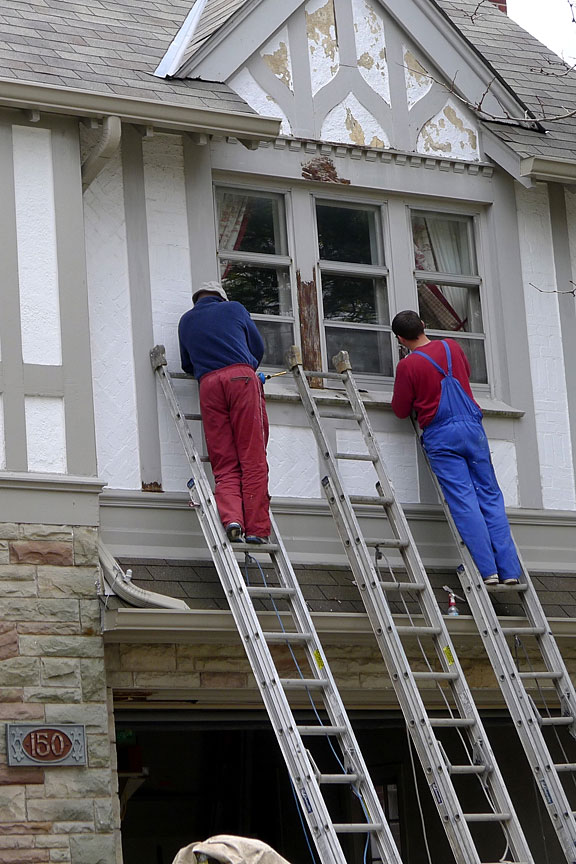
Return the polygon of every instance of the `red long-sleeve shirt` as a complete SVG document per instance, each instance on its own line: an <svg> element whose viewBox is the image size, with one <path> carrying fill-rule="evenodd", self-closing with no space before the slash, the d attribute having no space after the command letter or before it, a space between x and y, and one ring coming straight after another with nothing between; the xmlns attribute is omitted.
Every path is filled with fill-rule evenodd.
<svg viewBox="0 0 576 864"><path fill-rule="evenodd" d="M440 401L442 376L439 371L428 361L417 354L412 353L398 363L392 401L392 408L397 417L407 418L414 409L420 428L425 428L434 418ZM446 340L451 350L453 375L458 380L469 397L475 401L469 383L470 369L467 357L457 343L450 339ZM438 339L416 349L428 355L445 370L447 370L447 360L444 347Z"/></svg>

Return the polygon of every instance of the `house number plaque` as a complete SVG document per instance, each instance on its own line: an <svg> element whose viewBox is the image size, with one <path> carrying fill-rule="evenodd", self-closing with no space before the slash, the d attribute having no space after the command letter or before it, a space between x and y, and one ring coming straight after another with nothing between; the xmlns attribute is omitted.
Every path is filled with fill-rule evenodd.
<svg viewBox="0 0 576 864"><path fill-rule="evenodd" d="M82 766L87 765L85 726L80 724L49 725L27 724L7 724L7 740L8 762L9 766L21 766L42 765L46 767L67 765Z"/></svg>

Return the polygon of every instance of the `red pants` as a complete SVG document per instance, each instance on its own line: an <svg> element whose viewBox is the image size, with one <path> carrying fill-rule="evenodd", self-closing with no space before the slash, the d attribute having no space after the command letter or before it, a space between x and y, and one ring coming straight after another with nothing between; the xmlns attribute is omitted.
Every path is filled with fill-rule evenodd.
<svg viewBox="0 0 576 864"><path fill-rule="evenodd" d="M268 423L262 386L253 369L248 365L236 364L205 374L200 381L200 404L207 447L215 482L215 495L220 517L224 525L237 521L242 526L246 534L267 537L271 530L269 513L268 470L266 451L268 436Z"/></svg>

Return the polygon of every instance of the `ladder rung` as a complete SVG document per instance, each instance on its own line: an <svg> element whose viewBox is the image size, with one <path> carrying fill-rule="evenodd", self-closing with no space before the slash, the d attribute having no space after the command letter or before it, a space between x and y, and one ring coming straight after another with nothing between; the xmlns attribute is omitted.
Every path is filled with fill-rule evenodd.
<svg viewBox="0 0 576 864"><path fill-rule="evenodd" d="M576 763L562 763L558 764L555 764L555 768L558 773L576 772Z"/></svg>
<svg viewBox="0 0 576 864"><path fill-rule="evenodd" d="M344 410L330 409L319 408L322 419L333 419L354 420L358 421L362 419L362 415L353 412L351 405L348 411Z"/></svg>
<svg viewBox="0 0 576 864"><path fill-rule="evenodd" d="M276 587L248 586L247 589L248 594L252 597L261 597L265 598L269 597L282 598L286 599L292 597L296 594L296 590L292 588Z"/></svg>
<svg viewBox="0 0 576 864"><path fill-rule="evenodd" d="M202 421L202 418L201 414L197 413L187 413L183 415L186 420L189 421Z"/></svg>
<svg viewBox="0 0 576 864"><path fill-rule="evenodd" d="M524 627L520 625L514 627L505 627L501 628L504 635L542 635L547 632L545 627Z"/></svg>
<svg viewBox="0 0 576 864"><path fill-rule="evenodd" d="M541 717L538 723L542 726L568 726L574 723L574 716L564 716L562 717Z"/></svg>
<svg viewBox="0 0 576 864"><path fill-rule="evenodd" d="M409 592L411 591L419 593L423 592L426 588L425 583L399 582L398 583L392 582L387 582L381 581L380 585L385 592Z"/></svg>
<svg viewBox="0 0 576 864"><path fill-rule="evenodd" d="M563 673L559 671L526 671L517 673L520 679L527 679L550 680L557 680L563 677Z"/></svg>
<svg viewBox="0 0 576 864"><path fill-rule="evenodd" d="M280 679L280 683L285 690L314 689L324 689L329 682L325 679L308 679Z"/></svg>
<svg viewBox="0 0 576 864"><path fill-rule="evenodd" d="M336 833L359 833L378 832L383 829L383 825L380 823L334 823L333 827Z"/></svg>
<svg viewBox="0 0 576 864"><path fill-rule="evenodd" d="M469 823L474 822L505 822L511 820L511 814L505 812L503 813L478 813L464 814L465 821Z"/></svg>
<svg viewBox="0 0 576 864"><path fill-rule="evenodd" d="M312 726L297 726L297 730L302 737L315 736L336 736L343 735L347 730L345 726L321 725L316 725Z"/></svg>
<svg viewBox="0 0 576 864"><path fill-rule="evenodd" d="M377 461L376 458L368 454L348 453L344 453L338 452L334 455L337 460L347 460L356 461L373 462Z"/></svg>
<svg viewBox="0 0 576 864"><path fill-rule="evenodd" d="M450 717L446 718L430 718L430 723L432 727L441 727L469 728L476 725L476 720L469 718L455 718Z"/></svg>
<svg viewBox="0 0 576 864"><path fill-rule="evenodd" d="M515 585L505 585L501 584L485 586L490 594L494 593L498 594L501 593L508 594L513 591L520 593L524 593L528 591L528 585L525 583L519 583Z"/></svg>
<svg viewBox="0 0 576 864"><path fill-rule="evenodd" d="M456 680L460 677L457 672L424 671L416 671L412 673L415 680L425 680L450 681Z"/></svg>
<svg viewBox="0 0 576 864"><path fill-rule="evenodd" d="M456 775L480 775L486 773L489 768L485 765L451 765L449 768L449 773Z"/></svg>
<svg viewBox="0 0 576 864"><path fill-rule="evenodd" d="M266 642L273 643L308 643L312 637L310 633L305 633L274 631L275 632L268 631L270 632L262 632Z"/></svg>
<svg viewBox="0 0 576 864"><path fill-rule="evenodd" d="M354 505L375 505L388 506L393 503L393 499L386 498L382 496L349 495L350 502Z"/></svg>
<svg viewBox="0 0 576 864"><path fill-rule="evenodd" d="M199 457L199 461L202 463L210 463L210 459L209 456L205 455Z"/></svg>
<svg viewBox="0 0 576 864"><path fill-rule="evenodd" d="M396 629L399 635L412 635L416 636L423 635L440 635L442 631L440 627L424 626L398 626Z"/></svg>
<svg viewBox="0 0 576 864"><path fill-rule="evenodd" d="M366 540L365 542L367 547L372 548L380 547L392 549L401 549L408 548L409 542L405 540L395 539L386 539L382 540Z"/></svg>
<svg viewBox="0 0 576 864"><path fill-rule="evenodd" d="M235 551L243 554L266 553L268 554L279 551L279 545L271 543L259 544L237 543L231 543L232 547Z"/></svg>
<svg viewBox="0 0 576 864"><path fill-rule="evenodd" d="M355 773L351 773L349 774L320 774L316 775L317 781L321 784L331 784L335 785L356 783L360 779L360 775Z"/></svg>
<svg viewBox="0 0 576 864"><path fill-rule="evenodd" d="M302 370L305 377L312 378L312 377L323 378L331 380L337 380L342 381L342 377L339 373L333 372L325 372L317 370ZM317 394L312 394L313 396L317 396Z"/></svg>

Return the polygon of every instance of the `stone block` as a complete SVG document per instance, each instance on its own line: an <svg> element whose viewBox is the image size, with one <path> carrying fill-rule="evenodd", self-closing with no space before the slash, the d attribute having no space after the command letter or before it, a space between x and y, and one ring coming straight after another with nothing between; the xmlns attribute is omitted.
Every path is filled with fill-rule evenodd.
<svg viewBox="0 0 576 864"><path fill-rule="evenodd" d="M87 834L94 834L94 821L85 821L87 822L77 821L60 821L54 822L53 827L54 832L62 835L66 834L70 835Z"/></svg>
<svg viewBox="0 0 576 864"><path fill-rule="evenodd" d="M52 822L46 822L28 821L24 823L20 822L1 821L0 824L0 836L22 835L29 834L35 835L44 834L48 834L52 829Z"/></svg>
<svg viewBox="0 0 576 864"><path fill-rule="evenodd" d="M73 536L73 530L70 526L60 525L26 524L20 524L18 535L19 539L28 540L72 541Z"/></svg>
<svg viewBox="0 0 576 864"><path fill-rule="evenodd" d="M15 702L21 702L23 699L23 692L22 688L6 687L2 687L0 690L0 703Z"/></svg>
<svg viewBox="0 0 576 864"><path fill-rule="evenodd" d="M50 860L51 864L54 862L71 862L71 854L69 849L55 849L50 851Z"/></svg>
<svg viewBox="0 0 576 864"><path fill-rule="evenodd" d="M97 567L66 567L38 566L38 593L40 597L55 597L70 598L75 597L89 598L96 597L96 590L95 583L98 576Z"/></svg>
<svg viewBox="0 0 576 864"><path fill-rule="evenodd" d="M17 624L18 633L22 635L37 635L42 636L46 635L55 636L78 636L85 635L80 632L80 624L72 622L26 622Z"/></svg>
<svg viewBox="0 0 576 864"><path fill-rule="evenodd" d="M92 821L93 811L93 807L92 802L82 799L69 799L43 798L45 799L28 800L28 818L32 820L45 821L51 821L80 822L84 823Z"/></svg>
<svg viewBox="0 0 576 864"><path fill-rule="evenodd" d="M87 731L94 732L108 732L108 714L106 705L84 704L75 705L45 705L46 719L46 723L80 723L86 725Z"/></svg>
<svg viewBox="0 0 576 864"><path fill-rule="evenodd" d="M7 581L11 582L22 581L31 581L35 582L36 578L36 567L29 565L17 565L7 564L9 565L0 564L0 582Z"/></svg>
<svg viewBox="0 0 576 864"><path fill-rule="evenodd" d="M151 672L176 671L176 661L175 646L170 644L155 644L131 645L119 645L121 665L122 670L131 671L147 671Z"/></svg>
<svg viewBox="0 0 576 864"><path fill-rule="evenodd" d="M40 836L36 838L36 846L39 848L55 849L60 848L69 849L69 839L68 835L54 835L52 834L48 836Z"/></svg>
<svg viewBox="0 0 576 864"><path fill-rule="evenodd" d="M3 822L20 822L26 820L26 801L24 785L11 785L7 786L0 786L0 812Z"/></svg>
<svg viewBox="0 0 576 864"><path fill-rule="evenodd" d="M101 638L84 636L78 637L44 636L20 636L20 651L23 656L62 657L103 657L103 643Z"/></svg>
<svg viewBox="0 0 576 864"><path fill-rule="evenodd" d="M112 864L115 860L115 840L113 834L100 834L93 836L73 836L70 838L71 864Z"/></svg>
<svg viewBox="0 0 576 864"><path fill-rule="evenodd" d="M45 784L46 798L54 798L69 799L87 797L102 797L111 795L111 772L105 769L98 770L82 767L64 767L60 768L54 767L46 772Z"/></svg>
<svg viewBox="0 0 576 864"><path fill-rule="evenodd" d="M162 673L140 672L134 673L134 687L141 688L168 689L172 690L177 689L183 689L198 688L201 684L201 677L199 673L177 672L166 675Z"/></svg>
<svg viewBox="0 0 576 864"><path fill-rule="evenodd" d="M117 827L113 803L109 800L100 799L94 802L95 827L97 832L112 832Z"/></svg>
<svg viewBox="0 0 576 864"><path fill-rule="evenodd" d="M18 524L14 523L0 523L0 539L5 540L17 539L19 536L19 528Z"/></svg>
<svg viewBox="0 0 576 864"><path fill-rule="evenodd" d="M80 607L80 617L82 632L86 635L99 635L101 632L101 615L100 602L96 597L92 600L80 599L79 603Z"/></svg>
<svg viewBox="0 0 576 864"><path fill-rule="evenodd" d="M246 688L247 682L247 675L244 673L222 672L204 672L200 674L200 687L208 689L229 689L233 690Z"/></svg>
<svg viewBox="0 0 576 864"><path fill-rule="evenodd" d="M110 766L111 760L111 744L108 735L92 735L88 734L87 739L88 763L91 768L106 768Z"/></svg>
<svg viewBox="0 0 576 864"><path fill-rule="evenodd" d="M19 655L18 635L15 627L6 622L0 621L0 661Z"/></svg>
<svg viewBox="0 0 576 864"><path fill-rule="evenodd" d="M74 561L76 565L98 565L98 529L91 527L77 527L73 528L73 538Z"/></svg>
<svg viewBox="0 0 576 864"><path fill-rule="evenodd" d="M34 838L31 836L8 835L3 837L0 836L0 860L1 862L3 850L8 849L29 849L34 847Z"/></svg>
<svg viewBox="0 0 576 864"><path fill-rule="evenodd" d="M121 663L119 645L115 644L105 645L105 666L107 671L119 671L121 668Z"/></svg>
<svg viewBox="0 0 576 864"><path fill-rule="evenodd" d="M82 702L82 696L79 689L59 687L34 687L30 688L24 688L24 698L25 702L36 703L78 703Z"/></svg>
<svg viewBox="0 0 576 864"><path fill-rule="evenodd" d="M0 665L0 687L18 687L33 686L39 682L40 670L38 658L21 656L4 660Z"/></svg>
<svg viewBox="0 0 576 864"><path fill-rule="evenodd" d="M103 660L99 659L97 660L81 660L80 662L82 689L82 694L85 701L97 701L101 702L105 699L106 683L106 675Z"/></svg>
<svg viewBox="0 0 576 864"><path fill-rule="evenodd" d="M27 564L65 566L73 566L73 547L71 542L43 540L20 540L16 541L9 541L10 562L17 564Z"/></svg>
<svg viewBox="0 0 576 864"><path fill-rule="evenodd" d="M80 687L80 662L78 659L55 657L41 659L41 680L43 685L53 687Z"/></svg>
<svg viewBox="0 0 576 864"><path fill-rule="evenodd" d="M50 860L50 854L49 850L35 849L27 850L3 850L2 855L2 864L49 864Z"/></svg>
<svg viewBox="0 0 576 864"><path fill-rule="evenodd" d="M22 599L14 598L2 600L2 616L4 620L13 620L31 622L49 621L70 622L79 622L79 610L78 601L74 600L54 599Z"/></svg>
<svg viewBox="0 0 576 864"><path fill-rule="evenodd" d="M0 786L9 785L21 785L44 784L44 770L41 768L22 766L24 767L16 767L0 766Z"/></svg>
<svg viewBox="0 0 576 864"><path fill-rule="evenodd" d="M2 580L0 583L0 598L31 598L37 596L37 587L35 582L15 581Z"/></svg>
<svg viewBox="0 0 576 864"><path fill-rule="evenodd" d="M32 703L16 703L0 704L0 720L10 722L44 721L44 706L41 704L36 704Z"/></svg>
<svg viewBox="0 0 576 864"><path fill-rule="evenodd" d="M0 564L4 565L9 564L10 558L9 553L8 542L0 540Z"/></svg>
<svg viewBox="0 0 576 864"><path fill-rule="evenodd" d="M130 672L109 672L107 675L107 686L115 689L128 689L134 685L134 673Z"/></svg>

